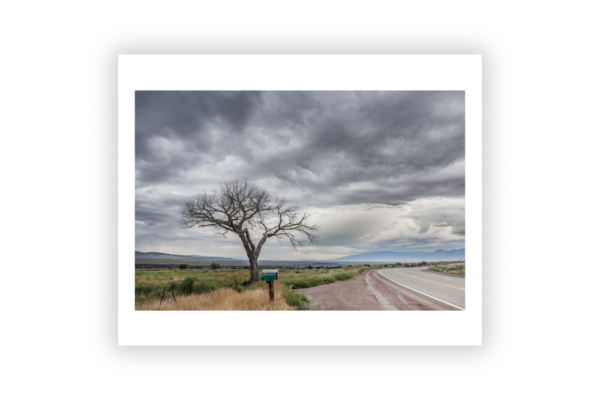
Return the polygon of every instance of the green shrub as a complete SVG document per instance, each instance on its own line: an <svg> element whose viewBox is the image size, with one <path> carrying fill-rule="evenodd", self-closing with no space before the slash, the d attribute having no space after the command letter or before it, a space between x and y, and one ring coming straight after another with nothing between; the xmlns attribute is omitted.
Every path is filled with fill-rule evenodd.
<svg viewBox="0 0 600 400"><path fill-rule="evenodd" d="M213 289L212 284L205 282L195 282L192 289L192 293L199 294L210 292Z"/></svg>
<svg viewBox="0 0 600 400"><path fill-rule="evenodd" d="M189 277L179 284L175 283L171 283L167 288L167 292L172 291L176 294L180 295L201 294L209 292L213 289L212 283L204 282L201 281L199 282L190 277Z"/></svg>
<svg viewBox="0 0 600 400"><path fill-rule="evenodd" d="M310 283L306 281L296 281L298 282L293 282L293 289L311 288L309 287L311 287Z"/></svg>
<svg viewBox="0 0 600 400"><path fill-rule="evenodd" d="M352 273L344 272L346 273L339 273L334 276L336 280L341 281L342 281L353 278L356 275Z"/></svg>
<svg viewBox="0 0 600 400"><path fill-rule="evenodd" d="M301 306L303 302L307 302L308 301L307 297L303 294L295 293L291 290L287 290L283 292L283 296L286 301L288 305L295 307Z"/></svg>
<svg viewBox="0 0 600 400"><path fill-rule="evenodd" d="M323 284L324 284L324 282L322 278L313 278L309 280L309 283L312 288L313 287L319 286Z"/></svg>
<svg viewBox="0 0 600 400"><path fill-rule="evenodd" d="M186 295L192 294L193 290L194 280L190 277L188 277L184 279L184 280L179 286L179 291L183 294L188 294Z"/></svg>
<svg viewBox="0 0 600 400"><path fill-rule="evenodd" d="M166 287L166 291L171 291L179 293L179 289L180 285L176 283L171 283Z"/></svg>

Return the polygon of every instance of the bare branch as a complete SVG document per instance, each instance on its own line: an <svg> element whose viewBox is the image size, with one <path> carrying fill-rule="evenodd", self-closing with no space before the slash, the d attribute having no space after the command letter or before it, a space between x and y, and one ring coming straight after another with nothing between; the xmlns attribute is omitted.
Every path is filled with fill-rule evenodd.
<svg viewBox="0 0 600 400"><path fill-rule="evenodd" d="M196 226L200 228L210 227L214 229L216 234L225 236L232 231L240 237L250 261L253 271L256 269L253 279L258 275L256 262L264 244L270 237L276 237L278 241L289 240L293 247L301 245L317 243L318 239L317 232L320 227L307 223L311 213L306 212L302 213L298 203L288 203L285 198L278 198L273 201L269 200L269 193L265 190L247 182L236 180L222 183L219 190L209 195L205 193L184 201L181 210L180 224L182 228L188 229ZM256 246L250 236L250 230L262 232L262 237Z"/></svg>

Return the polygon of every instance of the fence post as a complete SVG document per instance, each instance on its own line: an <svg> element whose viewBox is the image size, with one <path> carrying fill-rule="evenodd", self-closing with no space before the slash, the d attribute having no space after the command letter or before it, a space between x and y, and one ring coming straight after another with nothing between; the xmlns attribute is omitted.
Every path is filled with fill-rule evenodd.
<svg viewBox="0 0 600 400"><path fill-rule="evenodd" d="M164 288L160 303L158 309L159 311L160 309L160 307L164 298L164 297L166 290L167 285L166 287L165 285L165 288Z"/></svg>

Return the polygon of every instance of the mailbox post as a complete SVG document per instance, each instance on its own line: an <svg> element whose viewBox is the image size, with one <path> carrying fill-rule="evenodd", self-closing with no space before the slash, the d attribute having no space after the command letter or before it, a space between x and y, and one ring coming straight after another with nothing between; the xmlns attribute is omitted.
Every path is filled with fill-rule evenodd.
<svg viewBox="0 0 600 400"><path fill-rule="evenodd" d="M274 301L274 281L279 279L279 273L278 269L272 269L270 270L263 270L262 273L261 281L267 281L269 285L269 298L271 303L275 302Z"/></svg>

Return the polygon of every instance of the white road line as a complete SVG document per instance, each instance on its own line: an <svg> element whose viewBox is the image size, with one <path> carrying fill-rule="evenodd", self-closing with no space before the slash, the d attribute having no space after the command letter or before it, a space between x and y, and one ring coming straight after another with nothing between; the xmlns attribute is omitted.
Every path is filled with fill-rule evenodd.
<svg viewBox="0 0 600 400"><path fill-rule="evenodd" d="M464 309L460 307L429 295L419 291L413 288L411 288L396 281L380 273L382 272L378 270L378 274L384 278L390 280L399 285L418 293L430 298L448 305L464 311Z"/></svg>

